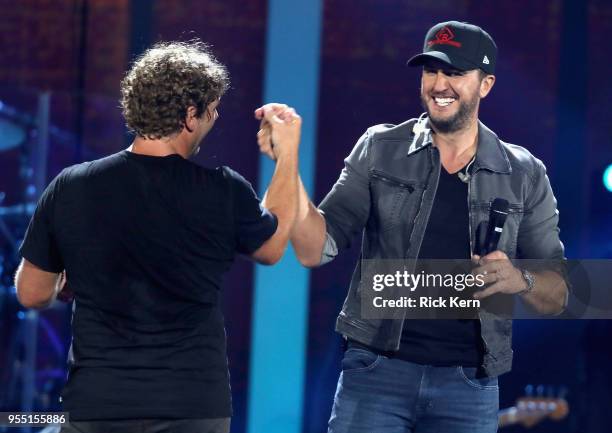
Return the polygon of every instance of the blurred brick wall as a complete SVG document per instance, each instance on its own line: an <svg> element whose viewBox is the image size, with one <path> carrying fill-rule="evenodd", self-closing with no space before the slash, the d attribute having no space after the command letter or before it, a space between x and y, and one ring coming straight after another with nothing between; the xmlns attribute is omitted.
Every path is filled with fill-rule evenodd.
<svg viewBox="0 0 612 433"><path fill-rule="evenodd" d="M25 115L36 116L36 96L41 91L51 91L51 124L70 134L75 133L78 120L77 93L79 77L79 47L81 35L81 19L82 1L54 0L25 0L17 2L0 0L0 100L17 108ZM128 0L89 0L88 5L85 68L85 95L83 117L83 144L85 157L102 154L123 144L123 125L118 107L119 83L127 64L128 22ZM74 162L74 142L62 142L51 137L49 176L55 175L61 168ZM0 167L4 172L0 179L15 179L20 149L0 153Z"/></svg>

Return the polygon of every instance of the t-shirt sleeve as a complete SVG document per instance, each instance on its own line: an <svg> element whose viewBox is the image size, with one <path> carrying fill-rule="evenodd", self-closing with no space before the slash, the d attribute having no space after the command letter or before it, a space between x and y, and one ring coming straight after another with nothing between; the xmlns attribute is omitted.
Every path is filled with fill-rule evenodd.
<svg viewBox="0 0 612 433"><path fill-rule="evenodd" d="M276 232L278 222L276 216L264 207L250 183L239 174L227 167L223 167L224 174L229 181L232 200L234 223L234 227L236 236L237 252L249 255L255 251Z"/></svg>
<svg viewBox="0 0 612 433"><path fill-rule="evenodd" d="M64 266L54 233L54 227L53 214L54 204L57 200L58 188L62 174L59 174L47 187L38 201L36 209L30 221L23 241L20 247L19 251L22 257L45 271L50 272L58 273L64 270Z"/></svg>

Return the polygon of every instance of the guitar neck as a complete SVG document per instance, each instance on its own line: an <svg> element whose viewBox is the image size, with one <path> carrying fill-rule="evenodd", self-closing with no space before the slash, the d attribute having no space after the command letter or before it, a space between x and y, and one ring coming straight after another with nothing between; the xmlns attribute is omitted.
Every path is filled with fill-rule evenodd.
<svg viewBox="0 0 612 433"><path fill-rule="evenodd" d="M498 416L498 424L499 428L508 426L516 423L520 421L518 416L518 409L514 406L509 408L505 409L499 411Z"/></svg>
<svg viewBox="0 0 612 433"><path fill-rule="evenodd" d="M567 401L560 399L534 398L536 399L520 399L515 406L498 411L498 427L503 427L520 423L525 427L529 428L547 418L559 420L565 417L568 412Z"/></svg>

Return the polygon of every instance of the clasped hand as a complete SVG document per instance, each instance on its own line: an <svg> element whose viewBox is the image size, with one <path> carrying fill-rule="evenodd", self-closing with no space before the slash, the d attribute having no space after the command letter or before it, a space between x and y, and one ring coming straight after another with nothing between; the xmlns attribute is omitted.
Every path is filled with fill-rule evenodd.
<svg viewBox="0 0 612 433"><path fill-rule="evenodd" d="M254 113L256 118L261 121L259 130L257 134L257 140L259 147L261 153L265 154L274 161L286 155L297 153L299 144L301 128L301 118L292 107L287 106L286 104L270 103L256 109Z"/></svg>

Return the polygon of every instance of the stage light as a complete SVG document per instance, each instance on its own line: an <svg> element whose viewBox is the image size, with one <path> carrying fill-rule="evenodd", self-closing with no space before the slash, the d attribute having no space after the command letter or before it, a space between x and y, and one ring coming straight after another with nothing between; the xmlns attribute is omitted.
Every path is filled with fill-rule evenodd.
<svg viewBox="0 0 612 433"><path fill-rule="evenodd" d="M611 164L604 170L603 177L603 181L604 185L609 192L612 192L612 164Z"/></svg>

